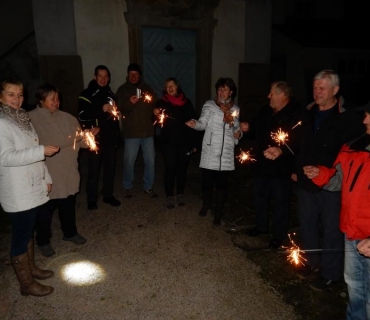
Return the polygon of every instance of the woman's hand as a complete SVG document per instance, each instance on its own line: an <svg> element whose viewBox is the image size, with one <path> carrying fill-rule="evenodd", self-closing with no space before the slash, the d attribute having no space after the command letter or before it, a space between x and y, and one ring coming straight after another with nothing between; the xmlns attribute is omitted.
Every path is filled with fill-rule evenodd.
<svg viewBox="0 0 370 320"><path fill-rule="evenodd" d="M162 109L160 108L154 108L153 110L153 114L158 117L161 112Z"/></svg>
<svg viewBox="0 0 370 320"><path fill-rule="evenodd" d="M190 120L184 123L186 124L186 125L192 128L194 128L196 125L196 121L194 120Z"/></svg>
<svg viewBox="0 0 370 320"><path fill-rule="evenodd" d="M52 189L52 184L47 184L48 193L50 193Z"/></svg>
<svg viewBox="0 0 370 320"><path fill-rule="evenodd" d="M241 132L239 129L238 131L234 132L234 138L239 140L241 137Z"/></svg>
<svg viewBox="0 0 370 320"><path fill-rule="evenodd" d="M47 156L51 156L58 152L59 152L60 148L55 146L51 146L47 145L48 146L44 146L44 155Z"/></svg>

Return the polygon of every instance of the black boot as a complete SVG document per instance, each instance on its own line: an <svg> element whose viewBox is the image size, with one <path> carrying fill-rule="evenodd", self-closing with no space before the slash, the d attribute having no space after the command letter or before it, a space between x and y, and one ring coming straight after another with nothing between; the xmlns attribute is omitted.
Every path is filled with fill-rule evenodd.
<svg viewBox="0 0 370 320"><path fill-rule="evenodd" d="M216 195L216 204L214 216L213 224L218 226L221 225L221 220L223 215L223 211L226 198L226 191L224 190L217 190Z"/></svg>
<svg viewBox="0 0 370 320"><path fill-rule="evenodd" d="M199 216L205 217L207 214L207 213L211 206L212 200L212 191L203 189L203 205L199 212Z"/></svg>

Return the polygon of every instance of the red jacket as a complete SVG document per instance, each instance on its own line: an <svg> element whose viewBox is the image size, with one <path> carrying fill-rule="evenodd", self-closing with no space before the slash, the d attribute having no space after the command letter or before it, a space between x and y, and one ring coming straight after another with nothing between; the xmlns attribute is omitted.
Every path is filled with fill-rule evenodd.
<svg viewBox="0 0 370 320"><path fill-rule="evenodd" d="M355 141L351 146L347 144L343 146L334 164L334 168L328 168L323 166L319 166L320 172L318 176L311 180L316 184L325 189L339 179L341 180L341 202L340 225L340 230L345 233L348 239L357 240L364 239L370 237L370 152L369 135L359 139L365 140L366 144ZM339 176L341 172L343 176Z"/></svg>

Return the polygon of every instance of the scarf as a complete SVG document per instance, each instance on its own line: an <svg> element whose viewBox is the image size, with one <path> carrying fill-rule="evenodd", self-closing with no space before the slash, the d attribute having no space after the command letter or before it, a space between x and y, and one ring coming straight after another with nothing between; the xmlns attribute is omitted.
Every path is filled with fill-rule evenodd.
<svg viewBox="0 0 370 320"><path fill-rule="evenodd" d="M184 94L182 93L181 93L177 96L173 96L166 94L162 97L162 101L163 100L170 103L175 106L183 106L186 102L187 100Z"/></svg>
<svg viewBox="0 0 370 320"><path fill-rule="evenodd" d="M224 115L223 121L230 125L228 126L231 127L234 125L234 118L231 113L230 110L234 104L232 100L230 99L226 101L220 101L216 99L214 100L217 106L223 111Z"/></svg>
<svg viewBox="0 0 370 320"><path fill-rule="evenodd" d="M0 104L0 117L7 120L9 122L21 129L23 132L29 136L33 137L37 137L37 135L32 126L30 122L30 120L27 113L24 109L21 108L17 109L4 105Z"/></svg>

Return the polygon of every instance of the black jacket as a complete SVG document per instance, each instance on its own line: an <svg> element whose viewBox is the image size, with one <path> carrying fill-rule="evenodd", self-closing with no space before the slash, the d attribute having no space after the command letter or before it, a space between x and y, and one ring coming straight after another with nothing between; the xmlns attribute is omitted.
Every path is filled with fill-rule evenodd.
<svg viewBox="0 0 370 320"><path fill-rule="evenodd" d="M89 84L88 88L81 93L79 97L79 112L78 116L82 129L86 128L88 129L92 127L99 127L101 132L95 137L100 146L115 146L118 144L120 135L119 126L119 121L113 118L110 112L103 112L102 106L111 100L116 101L116 95L111 90L109 86L103 87L99 86L95 80L92 80Z"/></svg>
<svg viewBox="0 0 370 320"><path fill-rule="evenodd" d="M284 145L280 145L284 153L275 160L266 159L262 152L270 146L279 146L279 144L272 139L271 133L276 132L280 129L288 134L287 144L290 148L289 142L294 133L292 129L297 122L297 110L301 107L294 101L290 101L285 107L275 114L273 110L270 106L262 107L255 115L250 123L250 129L246 136L249 137L254 138L254 146L251 152L250 152L257 161L253 163L254 169L254 173L258 176L286 179L289 180L294 170L295 157Z"/></svg>

